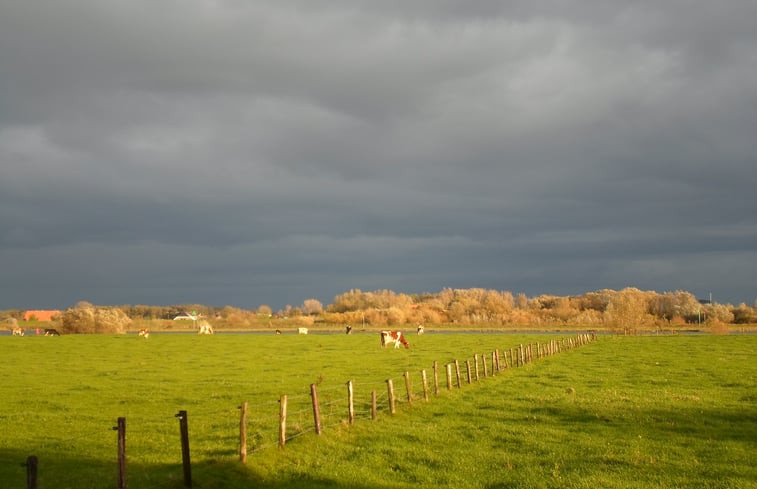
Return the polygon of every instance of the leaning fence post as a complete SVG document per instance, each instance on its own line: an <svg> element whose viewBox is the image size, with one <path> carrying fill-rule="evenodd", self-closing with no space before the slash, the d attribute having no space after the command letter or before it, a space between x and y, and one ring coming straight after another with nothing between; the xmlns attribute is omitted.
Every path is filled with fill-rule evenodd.
<svg viewBox="0 0 757 489"><path fill-rule="evenodd" d="M118 444L118 489L126 489L126 438L125 434L126 426L126 419L120 416L117 420L117 426L112 429L118 432L117 438Z"/></svg>
<svg viewBox="0 0 757 489"><path fill-rule="evenodd" d="M387 384L388 393L390 412L391 414L395 414L395 399L394 392L393 383L392 379L388 379L386 380Z"/></svg>
<svg viewBox="0 0 757 489"><path fill-rule="evenodd" d="M437 395L439 394L438 370L438 362L434 360L433 365L434 387L434 394Z"/></svg>
<svg viewBox="0 0 757 489"><path fill-rule="evenodd" d="M350 425L353 425L355 421L354 405L353 384L351 380L347 382L348 404L348 421Z"/></svg>
<svg viewBox="0 0 757 489"><path fill-rule="evenodd" d="M279 431L279 444L280 448L284 448L286 441L286 431L287 409L287 395L281 395L280 402L280 408Z"/></svg>
<svg viewBox="0 0 757 489"><path fill-rule="evenodd" d="M320 413L317 394L316 384L311 384L311 392L313 412L314 421L315 429L316 434L320 435L322 432L322 428L321 424Z"/></svg>
<svg viewBox="0 0 757 489"><path fill-rule="evenodd" d="M34 455L27 457L26 463L21 465L26 466L27 480L27 489L37 489L38 458Z"/></svg>
<svg viewBox="0 0 757 489"><path fill-rule="evenodd" d="M412 388L410 379L410 375L408 371L405 371L404 374L405 383L407 395L407 399L409 404L412 404L413 400L412 392Z"/></svg>
<svg viewBox="0 0 757 489"><path fill-rule="evenodd" d="M179 418L180 424L181 443L182 451L182 460L184 476L184 485L187 487L192 487L190 454L189 445L188 427L187 410L180 410L178 414L174 416Z"/></svg>
<svg viewBox="0 0 757 489"><path fill-rule="evenodd" d="M240 407L241 412L240 417L240 453L239 451L240 461L244 464L246 464L247 458L247 418L248 404L247 402L243 402Z"/></svg>
<svg viewBox="0 0 757 489"><path fill-rule="evenodd" d="M377 417L377 394L375 389L371 391L371 419L376 421Z"/></svg>

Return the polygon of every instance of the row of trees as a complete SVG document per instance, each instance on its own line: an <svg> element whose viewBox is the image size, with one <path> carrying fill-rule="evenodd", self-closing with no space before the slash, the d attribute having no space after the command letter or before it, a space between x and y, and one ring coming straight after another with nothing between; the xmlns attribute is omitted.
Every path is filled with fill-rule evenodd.
<svg viewBox="0 0 757 489"><path fill-rule="evenodd" d="M701 303L688 291L658 292L628 288L618 291L606 289L575 296L542 295L530 298L522 294L478 288L468 289L445 289L437 293L407 294L386 290L367 292L354 289L339 295L326 308L317 299L308 299L299 307L288 306L275 312L265 304L251 311L230 306L217 307L194 304L167 306L132 305L101 307L84 302L62 312L55 324L65 333L91 333L121 332L134 327L133 321L140 325L162 319L164 328L173 328L173 317L191 312L210 320L216 328L245 328L303 326L330 324L377 326L429 325L520 326L554 327L558 326L599 327L626 331L630 330L681 327L691 324L704 324L712 327L731 324L757 324L757 306ZM17 317L20 311L4 311L0 319Z"/></svg>
<svg viewBox="0 0 757 489"><path fill-rule="evenodd" d="M705 323L710 324L738 324L757 323L757 308L741 304L735 307L729 304L700 303L692 293L681 291L660 293L629 288L618 291L606 289L575 296L542 295L530 298L523 294L514 295L510 292L475 288L471 289L444 289L437 294L406 295L388 291L363 292L356 289L337 296L323 314L327 322L337 323L366 321L371 324L399 324L414 323L488 325L505 326L509 325L536 326L599 326L617 329L644 329Z"/></svg>

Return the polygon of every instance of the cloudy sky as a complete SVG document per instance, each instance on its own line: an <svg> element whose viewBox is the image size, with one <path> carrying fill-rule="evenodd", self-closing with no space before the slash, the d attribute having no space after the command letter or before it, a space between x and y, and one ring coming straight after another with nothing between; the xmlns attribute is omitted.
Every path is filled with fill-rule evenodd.
<svg viewBox="0 0 757 489"><path fill-rule="evenodd" d="M352 288L413 293L476 287L527 293L564 295L631 286L661 292L681 289L722 302L753 304L757 295L757 2L567 0L524 1L385 0L0 0L0 308L67 308L82 300L104 305L196 303L254 308L265 303L276 309L314 297L329 305L335 296Z"/></svg>

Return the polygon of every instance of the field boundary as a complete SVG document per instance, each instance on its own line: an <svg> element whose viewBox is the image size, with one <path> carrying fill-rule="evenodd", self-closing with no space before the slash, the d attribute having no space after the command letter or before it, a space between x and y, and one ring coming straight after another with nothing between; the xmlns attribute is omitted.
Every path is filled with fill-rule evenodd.
<svg viewBox="0 0 757 489"><path fill-rule="evenodd" d="M310 384L308 394L283 395L278 399L273 399L264 406L258 405L253 406L255 412L262 413L278 403L278 415L265 415L251 416L248 400L219 414L182 410L174 415L179 424L179 436L176 441L181 446L184 487L192 487L191 439L190 418L213 418L216 426L224 419L234 418L234 425L238 422L238 432L217 434L222 438L237 445L234 450L240 462L246 464L250 455L276 446L283 450L287 444L304 435L314 433L318 436L335 427L352 425L361 420L375 420L382 414L395 415L399 409L418 403L428 403L448 392L476 384L510 369L521 367L541 359L584 346L596 340L596 333L583 333L572 336L552 339L546 342L534 342L503 350L496 349L459 358L441 364L435 360L430 369L421 369L419 374L406 370L396 377L379 381L357 382L350 380L339 386L324 387L315 382ZM114 468L118 473L118 489L127 488L127 417L118 417L112 430L117 432L117 446ZM45 462L32 453L25 461L27 489L37 489L39 476L38 467ZM167 480L150 486L150 488L175 487L177 481ZM366 397L356 398L356 390ZM72 439L87 438L87 433ZM222 426L230 432L230 424Z"/></svg>

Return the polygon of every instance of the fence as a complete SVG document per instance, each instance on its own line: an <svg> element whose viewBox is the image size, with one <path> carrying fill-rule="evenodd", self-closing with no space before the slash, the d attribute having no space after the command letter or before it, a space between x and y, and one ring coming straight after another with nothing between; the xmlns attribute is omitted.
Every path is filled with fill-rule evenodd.
<svg viewBox="0 0 757 489"><path fill-rule="evenodd" d="M460 389L508 369L516 368L546 357L587 344L595 340L595 335L589 333L543 343L522 344L501 352L497 349L484 354L477 354L461 363L458 359L444 364L444 371L435 360L430 371L420 370L420 388L414 388L415 377L407 370L401 375L405 392L398 395L394 379L390 378L380 382L355 383L352 379L342 386L323 388L317 383L310 384L309 393L290 396L283 394L278 401L278 418L274 424L269 415L251 419L248 402L242 402L237 409L239 413L238 456L241 463L247 463L249 454L277 445L282 449L291 441L307 433L323 434L323 430L342 425L353 425L358 419L375 420L380 412L396 413L399 404L410 405L417 401L430 402L431 396L438 397L445 390ZM182 457L183 481L185 487L192 487L192 469L190 451L189 413L182 409L175 416L179 422L179 439ZM126 417L119 417L113 430L117 432L117 488L127 488ZM37 489L39 458L33 454L25 460L27 489ZM263 433L277 432L276 439L265 442ZM356 401L356 389L363 394L363 401ZM157 483L154 488L174 485Z"/></svg>

